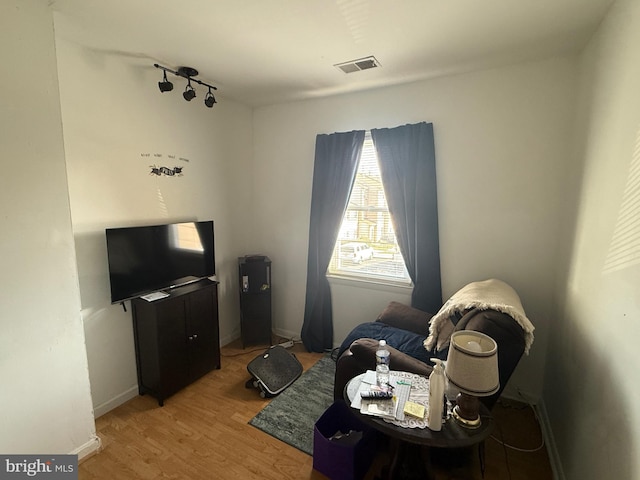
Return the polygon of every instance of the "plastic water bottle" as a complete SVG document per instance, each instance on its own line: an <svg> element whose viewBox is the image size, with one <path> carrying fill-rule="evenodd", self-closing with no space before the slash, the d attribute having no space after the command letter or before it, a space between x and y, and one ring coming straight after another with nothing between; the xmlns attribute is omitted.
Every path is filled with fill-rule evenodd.
<svg viewBox="0 0 640 480"><path fill-rule="evenodd" d="M387 348L386 341L384 340L379 340L379 345L376 354L376 380L377 386L384 390L388 390L389 384L389 374L390 352Z"/></svg>

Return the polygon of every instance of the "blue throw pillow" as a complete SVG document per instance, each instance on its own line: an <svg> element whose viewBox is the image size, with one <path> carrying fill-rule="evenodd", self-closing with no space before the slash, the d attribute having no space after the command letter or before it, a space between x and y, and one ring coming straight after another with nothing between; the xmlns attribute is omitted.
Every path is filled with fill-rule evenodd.
<svg viewBox="0 0 640 480"><path fill-rule="evenodd" d="M344 340L339 350L339 356L356 340L360 338L370 338L378 340L384 339L387 344L408 355L430 365L434 364L429 360L435 356L426 350L423 343L426 337L409 331L393 327L380 322L369 322L358 325L354 328ZM437 358L446 359L447 352L438 352Z"/></svg>

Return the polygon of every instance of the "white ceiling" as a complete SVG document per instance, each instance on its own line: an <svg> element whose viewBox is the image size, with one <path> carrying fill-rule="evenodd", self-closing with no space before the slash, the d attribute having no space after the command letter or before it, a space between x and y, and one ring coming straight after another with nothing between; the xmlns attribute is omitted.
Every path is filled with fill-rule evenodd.
<svg viewBox="0 0 640 480"><path fill-rule="evenodd" d="M490 67L579 51L594 32L612 0L187 0L51 0L57 35L107 54L126 57L152 69L154 61L174 69L184 64L200 70L199 80L217 85L219 102L227 98L253 106L317 97L419 80L435 76ZM333 64L374 55L382 67L346 75Z"/></svg>

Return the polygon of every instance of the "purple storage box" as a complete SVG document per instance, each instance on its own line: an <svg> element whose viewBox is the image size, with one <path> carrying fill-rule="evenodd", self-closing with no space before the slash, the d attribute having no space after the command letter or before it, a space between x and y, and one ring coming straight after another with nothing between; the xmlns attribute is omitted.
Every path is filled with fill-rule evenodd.
<svg viewBox="0 0 640 480"><path fill-rule="evenodd" d="M316 422L314 428L313 461L313 468L333 480L358 480L364 477L370 466L376 451L376 431L359 420L356 416L356 412L349 411L351 407L344 402L337 400L329 407ZM362 432L362 437L356 443L350 442L346 443L330 439L339 431L346 433L350 431Z"/></svg>

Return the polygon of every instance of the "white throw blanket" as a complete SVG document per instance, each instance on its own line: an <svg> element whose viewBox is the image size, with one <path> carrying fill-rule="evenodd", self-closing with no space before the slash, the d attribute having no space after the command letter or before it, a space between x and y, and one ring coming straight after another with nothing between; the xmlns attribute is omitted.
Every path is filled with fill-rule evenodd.
<svg viewBox="0 0 640 480"><path fill-rule="evenodd" d="M448 346L451 335L455 327L449 318L453 315L474 308L482 310L492 309L509 315L521 326L525 334L525 353L528 354L534 339L533 332L535 328L526 316L519 297L515 290L505 282L495 279L470 283L451 296L434 317L430 320L429 335L424 342L425 348L431 352L436 345L439 352Z"/></svg>

